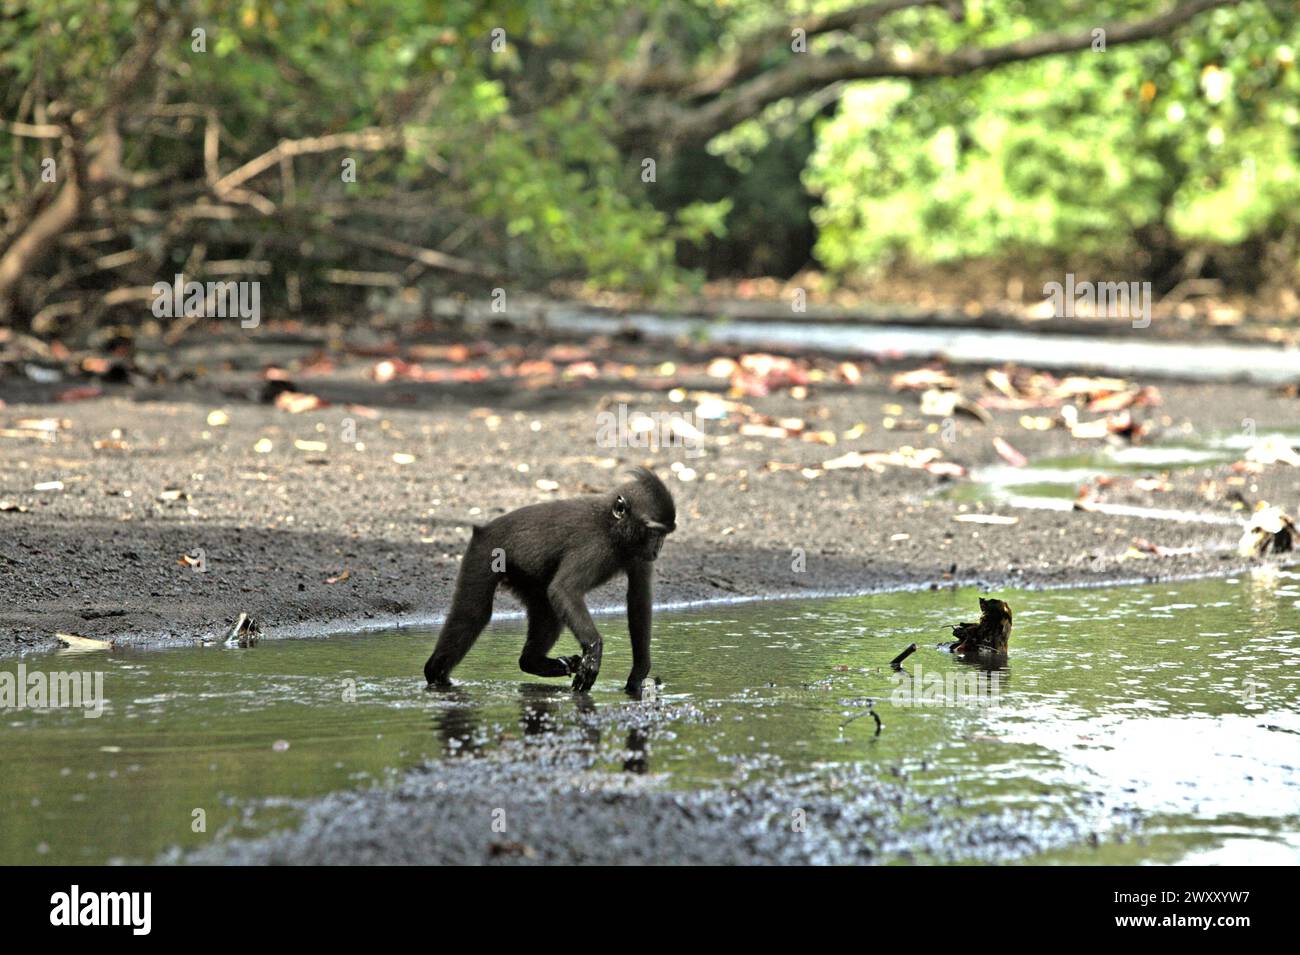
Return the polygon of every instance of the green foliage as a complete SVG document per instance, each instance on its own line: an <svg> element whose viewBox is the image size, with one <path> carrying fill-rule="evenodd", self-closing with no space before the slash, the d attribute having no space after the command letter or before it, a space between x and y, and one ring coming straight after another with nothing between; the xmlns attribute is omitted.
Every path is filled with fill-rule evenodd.
<svg viewBox="0 0 1300 955"><path fill-rule="evenodd" d="M157 0L169 26L149 79L123 108L124 166L134 173L160 173L165 185L119 194L127 207L194 199L204 188L204 110L214 109L221 122L221 170L225 173L282 141L382 126L407 129L407 149L358 154L358 182L341 182L337 153L295 159L295 197L272 169L250 184L278 203L357 203L402 205L406 215L345 223L494 265L525 281L575 277L603 286L665 292L699 279L680 263L737 272L791 270L805 261L813 216L819 260L841 274L877 267L899 253L924 262L1042 251L1125 255L1156 232L1178 243L1244 243L1300 229L1300 45L1295 4L1254 0L1206 14L1167 39L1016 64L965 79L851 84L838 101L823 92L777 102L704 147L697 143L671 155L656 142L629 142L625 127L643 105L689 109L695 102L661 103L622 84L632 64L704 70L726 63L755 33L857 0L815 0L782 6L756 0L260 0ZM138 40L152 0L0 0L0 118L35 123L39 109L58 102L88 116L105 107L115 69ZM1153 13L1165 0L966 0L963 22L936 6L905 10L855 32L813 36L808 57L909 50L919 57ZM0 135L0 198L10 213L38 188L40 159L58 150L58 142ZM210 257L241 257L231 229L207 222ZM140 226L130 242L147 250L176 236ZM245 229L264 239L291 227L273 219ZM659 182L642 182L640 161L658 158ZM778 42L762 64L787 64L791 52ZM206 30L207 52L191 49L191 29ZM491 33L504 28L507 48L493 52ZM300 254L290 235L277 254Z"/></svg>
<svg viewBox="0 0 1300 955"><path fill-rule="evenodd" d="M868 270L901 256L928 263L1039 252L1123 257L1138 249L1139 235L1166 234L1176 243L1240 243L1254 236L1277 235L1300 226L1300 74L1296 67L1295 11L1259 2L1209 14L1171 44L1163 40L1012 65L980 76L944 82L855 84L845 95L837 116L821 125L805 182L823 201L814 214L820 233L816 252L827 266L840 273ZM1013 4L984 1L981 7L987 45L997 33L1014 36ZM1134 6L1102 4L1116 9L1072 17L1076 30ZM947 28L952 43L966 26Z"/></svg>
<svg viewBox="0 0 1300 955"><path fill-rule="evenodd" d="M410 132L407 154L366 153L355 156L360 171L355 185L340 182L337 154L296 160L299 199L374 199L418 193L429 222L399 237L433 247L467 224L457 250L526 280L575 275L603 285L657 291L684 279L674 266L675 244L719 228L720 217L704 206L685 208L680 216L655 210L635 165L618 153L609 105L617 90L604 65L623 56L628 41L611 28L627 5L589 0L454 0L447 2L396 0L193 0L169 6L173 29L156 61L161 102L214 106L221 120L223 172L275 146L279 141L395 124ZM26 89L36 88L44 102L62 100L89 111L104 104L111 70L133 46L144 4L130 0L36 0L15 6L0 24L0 43L7 53L0 65L0 116L15 117ZM173 121L133 115L126 120L128 167L151 169L202 169L202 116ZM0 137L0 186L8 195L19 186L12 171L16 162L29 188L38 175L39 150L33 142ZM191 29L205 29L206 53L192 50ZM504 50L491 49L492 30L506 30ZM257 184L279 200L273 173Z"/></svg>

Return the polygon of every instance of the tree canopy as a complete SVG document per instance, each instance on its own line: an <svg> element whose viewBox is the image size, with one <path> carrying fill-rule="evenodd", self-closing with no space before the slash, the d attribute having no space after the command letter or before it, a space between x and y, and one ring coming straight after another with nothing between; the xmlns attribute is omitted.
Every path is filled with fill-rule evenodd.
<svg viewBox="0 0 1300 955"><path fill-rule="evenodd" d="M371 283L528 284L573 278L601 286L664 292L691 280L682 251L744 225L765 202L788 218L813 216L819 262L844 277L902 255L933 261L1040 250L1166 247L1175 257L1206 244L1268 243L1281 268L1294 268L1300 171L1300 84L1295 67L1296 5L1278 0L890 0L806 3L588 0L406 2L402 0L194 0L165 4L128 0L5 0L0 62L0 313L26 321L54 322L137 305L154 282L180 270L192 275L263 275L292 308ZM704 155L734 171L725 195L691 161ZM774 143L806 143L771 160Z"/></svg>

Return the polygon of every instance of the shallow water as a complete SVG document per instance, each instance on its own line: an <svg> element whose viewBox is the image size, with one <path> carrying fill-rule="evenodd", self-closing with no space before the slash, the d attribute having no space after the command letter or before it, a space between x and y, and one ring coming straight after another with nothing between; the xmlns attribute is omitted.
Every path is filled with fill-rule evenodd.
<svg viewBox="0 0 1300 955"><path fill-rule="evenodd" d="M1022 468L999 463L973 469L968 480L944 490L944 496L953 500L998 502L1020 507L1071 510L1082 486L1104 478L1133 478L1240 460L1247 449L1272 434L1250 437L1237 433L1225 433L1192 440L1167 439L1155 444L1135 446L1101 446L1089 452L1037 459ZM1112 505L1107 509L1114 513L1207 523L1240 524L1239 518L1224 514L1188 513L1161 507L1145 508ZM1300 446L1300 433L1276 434L1292 446Z"/></svg>
<svg viewBox="0 0 1300 955"><path fill-rule="evenodd" d="M1029 811L1045 827L1099 834L1024 857L1026 861L1300 862L1300 572L1265 570L1240 580L1039 592L999 591L1017 612L1009 666L988 674L935 649L950 624L975 616L976 594L969 590L727 605L657 616L654 672L664 680L659 704L631 703L620 692L630 658L621 620L599 618L608 640L602 679L584 704L559 681L543 683L516 670L522 624L503 621L487 632L456 674L460 687L452 694L428 694L419 675L432 635L418 631L265 642L247 651L210 648L58 655L21 661L27 672L99 671L107 702L99 719L70 708L0 711L0 863L149 860L168 846L199 846L222 834L255 834L294 821L283 799L384 782L432 758L490 750L504 739L584 727L605 772L646 771L671 787L729 786L858 764L923 795L961 795L965 812ZM887 662L912 641L920 648L905 664L915 691L909 696ZM656 705L665 712L694 714L651 722L643 734L626 728ZM193 832L196 809L206 813L206 832ZM884 725L879 735L865 705L870 700ZM19 661L5 660L0 672L18 673Z"/></svg>
<svg viewBox="0 0 1300 955"><path fill-rule="evenodd" d="M549 310L545 322L552 328L583 333L608 333L629 325L652 337L692 337L706 341L757 347L796 347L896 357L943 357L952 362L987 365L1007 362L1041 368L1094 368L1121 375L1163 375L1195 380L1214 381L1241 379L1271 384L1294 381L1298 362L1295 350L1259 346L1151 340L1139 327L1126 336L1036 334L1013 330L967 329L939 326L917 326L820 322L810 318L787 322L739 320L720 322L697 318L636 314L615 316L574 308Z"/></svg>

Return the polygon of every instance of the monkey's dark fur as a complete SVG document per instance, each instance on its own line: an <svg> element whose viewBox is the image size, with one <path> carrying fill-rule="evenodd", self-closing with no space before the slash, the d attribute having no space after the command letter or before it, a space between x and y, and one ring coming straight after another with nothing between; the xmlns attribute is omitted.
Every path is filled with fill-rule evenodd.
<svg viewBox="0 0 1300 955"><path fill-rule="evenodd" d="M666 535L675 529L675 504L669 491L652 472L635 467L632 479L609 493L531 505L506 514L483 526L475 527L458 574L450 610L424 671L430 687L450 687L450 676L491 618L495 591L502 582L524 603L527 613L527 638L518 664L524 672L543 677L573 676L573 690L585 692L594 684L601 664L602 639L585 604L585 594L622 572L627 578L627 610L634 662L625 689L635 696L649 672L653 565ZM553 658L548 656L565 625L572 631L583 651L580 656Z"/></svg>

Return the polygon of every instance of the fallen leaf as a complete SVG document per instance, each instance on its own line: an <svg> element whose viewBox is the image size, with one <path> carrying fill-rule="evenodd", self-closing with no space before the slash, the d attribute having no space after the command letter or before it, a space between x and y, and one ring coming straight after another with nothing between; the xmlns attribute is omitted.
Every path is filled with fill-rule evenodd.
<svg viewBox="0 0 1300 955"><path fill-rule="evenodd" d="M729 379L736 371L738 367L737 363L733 360L729 358L716 358L711 361L707 367L706 373L709 377L721 379Z"/></svg>
<svg viewBox="0 0 1300 955"><path fill-rule="evenodd" d="M1052 429L1055 425L1054 419L1048 417L1023 415L1019 419L1019 423L1022 428L1032 431L1046 431Z"/></svg>
<svg viewBox="0 0 1300 955"><path fill-rule="evenodd" d="M1287 439L1280 435L1270 435L1259 442L1246 451L1245 456L1246 461L1265 465L1279 463L1283 463L1293 466L1300 466L1300 456Z"/></svg>
<svg viewBox="0 0 1300 955"><path fill-rule="evenodd" d="M951 375L941 370L928 367L924 367L910 371L897 373L891 379L891 387L895 390L916 390L921 391L932 388L955 390L959 387L959 382Z"/></svg>
<svg viewBox="0 0 1300 955"><path fill-rule="evenodd" d="M290 391L284 391L277 395L274 402L276 408L292 414L297 414L328 407L328 403L316 395L312 394Z"/></svg>
<svg viewBox="0 0 1300 955"><path fill-rule="evenodd" d="M1009 464L1014 467L1024 467L1029 463L1027 458L1017 450L1008 442L999 436L993 438L993 445L997 453Z"/></svg>
<svg viewBox="0 0 1300 955"><path fill-rule="evenodd" d="M103 394L102 388L92 385L86 385L67 389L56 394L55 399L60 402L70 402L100 398Z"/></svg>
<svg viewBox="0 0 1300 955"><path fill-rule="evenodd" d="M1019 523L1019 518L1014 516L988 514L970 513L955 515L953 519L958 522L986 525L1014 525Z"/></svg>
<svg viewBox="0 0 1300 955"><path fill-rule="evenodd" d="M963 466L954 462L942 461L932 461L924 464L924 469L928 472L935 475L943 477L962 477L966 475L966 468Z"/></svg>
<svg viewBox="0 0 1300 955"><path fill-rule="evenodd" d="M932 417L949 418L960 412L987 424L991 422L991 415L984 409L964 398L959 392L929 389L922 393L920 408L921 414Z"/></svg>

